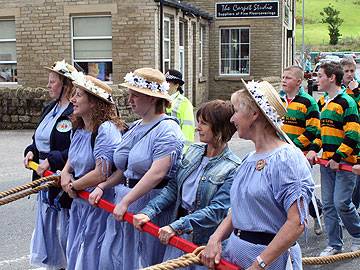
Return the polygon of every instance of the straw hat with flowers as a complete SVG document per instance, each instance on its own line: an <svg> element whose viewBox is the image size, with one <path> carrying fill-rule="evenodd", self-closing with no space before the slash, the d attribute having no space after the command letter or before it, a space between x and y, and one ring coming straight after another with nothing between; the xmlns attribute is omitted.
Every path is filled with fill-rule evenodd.
<svg viewBox="0 0 360 270"><path fill-rule="evenodd" d="M163 73L156 69L150 68L141 68L127 74L124 78L125 82L119 85L127 88L132 90L149 96L166 99L166 100L171 101L171 97L168 93L169 87L169 83L167 83L165 77Z"/></svg>
<svg viewBox="0 0 360 270"><path fill-rule="evenodd" d="M265 81L259 82L251 81L247 83L243 80L242 81L251 97L255 102L262 113L268 121L275 129L278 135L284 140L290 144L293 144L291 140L287 135L281 128L283 124L282 120L285 115L287 111L282 102L277 92L274 88L269 82Z"/></svg>
<svg viewBox="0 0 360 270"><path fill-rule="evenodd" d="M81 89L82 89L88 93L106 102L111 104L115 104L115 103L112 96L112 88L102 81L89 75L84 75L83 73L79 72L73 75L75 80L74 80L73 84Z"/></svg>
<svg viewBox="0 0 360 270"><path fill-rule="evenodd" d="M63 61L56 61L53 65L52 67L43 67L46 69L52 72L54 72L69 79L73 81L74 80L73 73L74 73L78 72L75 67L65 62L65 60L61 60Z"/></svg>

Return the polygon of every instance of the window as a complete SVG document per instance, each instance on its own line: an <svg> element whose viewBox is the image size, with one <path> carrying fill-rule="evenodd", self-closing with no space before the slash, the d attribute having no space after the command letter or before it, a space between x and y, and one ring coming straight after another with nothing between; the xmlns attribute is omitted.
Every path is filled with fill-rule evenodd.
<svg viewBox="0 0 360 270"><path fill-rule="evenodd" d="M10 20L0 20L0 82L17 82L17 72L16 51L16 35L15 20Z"/></svg>
<svg viewBox="0 0 360 270"><path fill-rule="evenodd" d="M183 75L184 76L185 69L184 64L185 66L185 53L184 49L185 37L185 31L184 22L181 22L180 20L179 25L179 70Z"/></svg>
<svg viewBox="0 0 360 270"><path fill-rule="evenodd" d="M199 76L201 77L203 74L203 62L204 44L205 30L205 26L200 26L199 44Z"/></svg>
<svg viewBox="0 0 360 270"><path fill-rule="evenodd" d="M225 29L220 29L220 75L236 75L243 74L248 75L249 73L250 44L249 33L249 28L229 28Z"/></svg>
<svg viewBox="0 0 360 270"><path fill-rule="evenodd" d="M73 60L74 64L77 69L82 69L85 73L95 77L103 81L112 81L112 27L111 16L90 16L85 17L81 16L82 17L72 17L72 46Z"/></svg>
<svg viewBox="0 0 360 270"><path fill-rule="evenodd" d="M170 69L170 65L171 45L171 25L169 16L164 18L163 31L163 71L165 72Z"/></svg>

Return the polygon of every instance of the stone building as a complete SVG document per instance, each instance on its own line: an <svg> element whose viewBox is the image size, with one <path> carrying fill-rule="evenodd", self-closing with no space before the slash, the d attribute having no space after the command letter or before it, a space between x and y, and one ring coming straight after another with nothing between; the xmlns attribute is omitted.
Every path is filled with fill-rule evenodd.
<svg viewBox="0 0 360 270"><path fill-rule="evenodd" d="M165 71L169 68L180 69L184 75L186 96L196 105L210 98L229 98L230 93L241 87L241 78L248 80L272 76L280 77L284 67L292 63L294 54L294 10L295 0L247 1L220 2L209 0L79 0L0 0L0 88L21 86L28 87L45 87L47 82L47 72L41 67L50 65L56 60L65 59L86 72L106 81L115 88L122 81L125 74L139 67L155 67Z"/></svg>

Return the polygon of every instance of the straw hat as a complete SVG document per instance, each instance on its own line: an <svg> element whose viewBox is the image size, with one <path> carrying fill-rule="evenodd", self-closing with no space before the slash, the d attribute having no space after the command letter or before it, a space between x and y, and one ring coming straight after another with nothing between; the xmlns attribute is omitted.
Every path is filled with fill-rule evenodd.
<svg viewBox="0 0 360 270"><path fill-rule="evenodd" d="M281 128L283 124L282 120L285 115L287 111L282 102L277 92L271 84L267 81L257 82L252 81L247 83L243 80L242 81L246 89L270 124L274 127L280 137L290 144L294 144L291 140L287 135Z"/></svg>
<svg viewBox="0 0 360 270"><path fill-rule="evenodd" d="M148 68L141 68L136 70L132 74L132 72L126 74L124 78L125 82L119 85L127 88L146 95L154 97L161 98L171 101L171 97L168 93L169 87L169 83L167 83L165 77L163 73L156 69Z"/></svg>
<svg viewBox="0 0 360 270"><path fill-rule="evenodd" d="M69 79L73 81L74 80L73 75L74 72L78 72L75 67L65 62L64 58L62 61L56 61L53 65L52 67L43 67L46 69L52 72L54 72Z"/></svg>
<svg viewBox="0 0 360 270"><path fill-rule="evenodd" d="M97 97L106 102L111 104L115 104L115 103L112 96L112 88L102 81L89 75L85 75L81 72L77 72L74 77L75 77L75 79L73 83L76 87L78 87L82 89L88 93Z"/></svg>

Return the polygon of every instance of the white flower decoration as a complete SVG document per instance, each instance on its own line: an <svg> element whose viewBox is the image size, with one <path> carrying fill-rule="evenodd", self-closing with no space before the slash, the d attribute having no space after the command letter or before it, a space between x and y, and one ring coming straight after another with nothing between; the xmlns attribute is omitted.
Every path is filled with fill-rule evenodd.
<svg viewBox="0 0 360 270"><path fill-rule="evenodd" d="M128 72L124 78L124 80L130 84L134 84L135 82L134 83L135 76L131 71L129 74Z"/></svg>
<svg viewBox="0 0 360 270"><path fill-rule="evenodd" d="M271 106L266 97L258 90L259 86L259 82L251 81L246 84L249 91L252 96L259 105L274 124L279 126L283 125L283 122L281 118L278 114L275 108Z"/></svg>
<svg viewBox="0 0 360 270"><path fill-rule="evenodd" d="M164 82L160 85L156 82L150 82L141 77L136 75L131 72L129 74L128 72L124 78L125 82L133 86L135 86L141 88L145 88L150 90L155 93L159 92L163 94L168 94L168 91L170 87L169 83L165 82Z"/></svg>
<svg viewBox="0 0 360 270"><path fill-rule="evenodd" d="M158 91L156 90L160 87L159 86L156 82L152 82L149 84L150 90L154 91Z"/></svg>
<svg viewBox="0 0 360 270"><path fill-rule="evenodd" d="M167 82L163 82L160 86L160 90L162 93L167 94L170 87L170 84Z"/></svg>
<svg viewBox="0 0 360 270"><path fill-rule="evenodd" d="M61 61L56 62L55 66L52 68L57 71L61 71L70 73L70 72L67 67L65 60L64 59Z"/></svg>

